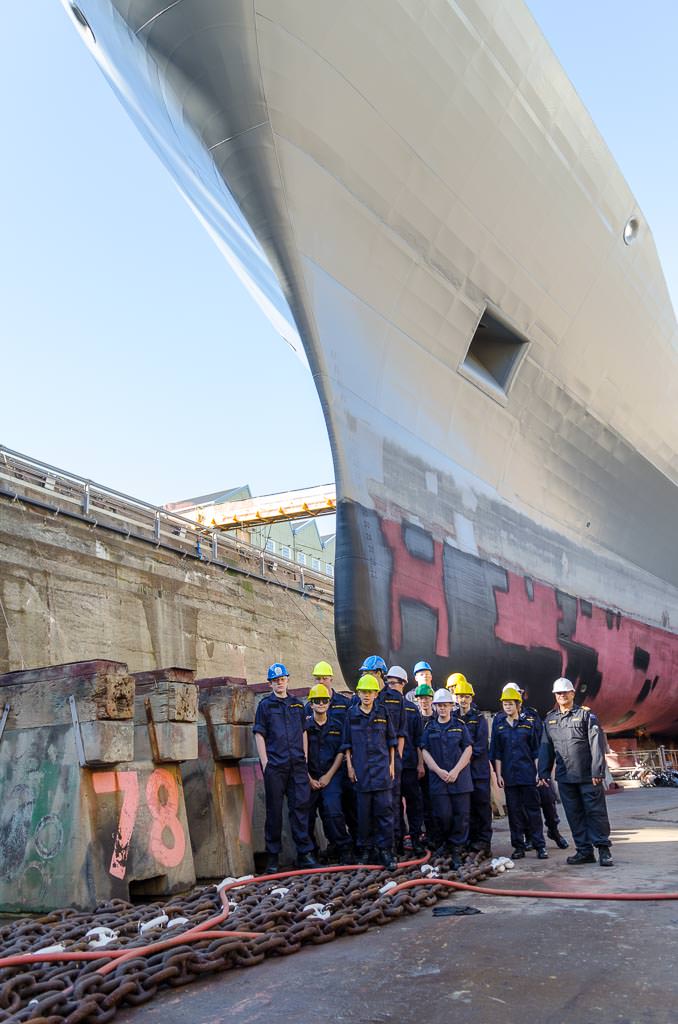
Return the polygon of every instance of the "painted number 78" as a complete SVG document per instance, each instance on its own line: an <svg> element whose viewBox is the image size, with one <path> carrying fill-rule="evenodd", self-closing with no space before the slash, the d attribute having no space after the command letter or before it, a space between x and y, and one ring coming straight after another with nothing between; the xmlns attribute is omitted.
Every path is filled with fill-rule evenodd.
<svg viewBox="0 0 678 1024"><path fill-rule="evenodd" d="M186 846L186 841L183 827L177 816L179 805L179 789L174 777L166 768L156 768L149 777L145 789L145 800L152 819L148 842L149 851L156 861L168 868L176 867L183 859ZM139 808L140 790L137 771L112 771L108 772L94 772L92 778L94 791L98 794L122 793L122 800L118 822L114 835L113 851L109 871L115 878L124 879L130 846ZM166 843L166 829L171 834L173 841L171 846ZM164 789L165 799L161 803L160 794Z"/></svg>

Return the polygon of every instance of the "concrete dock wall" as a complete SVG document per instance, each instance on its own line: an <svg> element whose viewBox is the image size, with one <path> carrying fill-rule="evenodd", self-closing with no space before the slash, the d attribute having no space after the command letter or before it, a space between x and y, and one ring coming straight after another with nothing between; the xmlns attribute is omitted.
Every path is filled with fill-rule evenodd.
<svg viewBox="0 0 678 1024"><path fill-rule="evenodd" d="M291 670L292 685L305 685L313 664L322 657L336 665L332 592L319 581L300 588L299 572L281 562L253 563L233 545L225 557L228 567L200 560L195 554L171 550L116 532L115 517L97 525L60 514L50 514L26 502L0 498L0 673L41 666L102 658L126 663L130 672L152 670L163 665L180 665L195 671L197 677L231 676L261 682L268 664L282 660Z"/></svg>

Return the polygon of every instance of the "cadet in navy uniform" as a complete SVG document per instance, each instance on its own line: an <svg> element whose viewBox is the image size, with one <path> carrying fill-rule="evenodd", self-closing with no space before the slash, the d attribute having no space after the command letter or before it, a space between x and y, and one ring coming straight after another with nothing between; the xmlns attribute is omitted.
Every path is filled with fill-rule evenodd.
<svg viewBox="0 0 678 1024"><path fill-rule="evenodd" d="M548 780L555 760L556 777L563 806L576 848L576 854L567 858L567 863L573 865L595 863L594 847L598 848L600 866L612 866L610 831L603 782L605 767L606 739L595 715L589 708L574 706L575 688L569 679L559 678L552 685L558 709L549 713L545 719L539 759L540 785Z"/></svg>
<svg viewBox="0 0 678 1024"><path fill-rule="evenodd" d="M342 767L345 757L341 750L343 721L328 714L332 699L326 685L318 684L309 691L309 700L313 712L305 719L308 741L308 770L310 779L311 795L309 814L309 837L314 838L316 816L319 811L328 843L337 851L342 864L353 864L351 837L347 831L342 808Z"/></svg>
<svg viewBox="0 0 678 1024"><path fill-rule="evenodd" d="M390 717L398 738L396 761L396 778L394 784L394 836L397 854L404 853L403 841L406 829L403 800L407 810L407 823L414 852L421 855L424 851L421 836L423 824L423 803L419 781L424 775L424 766L420 746L422 727L421 716L416 706L401 695L408 679L406 670L400 666L393 666L388 670L385 689L379 694L378 700L382 701ZM396 708L392 698L397 694L402 698L402 712L396 727Z"/></svg>
<svg viewBox="0 0 678 1024"><path fill-rule="evenodd" d="M343 734L345 713L352 702L352 698L334 689L333 684L333 668L328 662L321 661L314 666L312 673L314 680L314 685L322 684L328 689L330 696L330 702L328 712L329 717L335 719ZM342 807L344 819L354 843L357 837L357 823L354 788L349 782L344 761L340 769ZM312 714L312 709L310 699L305 706L307 715Z"/></svg>
<svg viewBox="0 0 678 1024"><path fill-rule="evenodd" d="M439 689L435 694L433 700L438 714L436 720L429 724L422 738L423 758L429 769L429 784L432 808L441 842L436 855L452 854L451 863L454 870L461 866L461 853L468 840L470 812L470 797L473 787L469 765L473 750L470 736L465 725L452 715L454 696L445 689Z"/></svg>
<svg viewBox="0 0 678 1024"><path fill-rule="evenodd" d="M253 730L264 777L266 807L265 840L268 857L266 869L268 873L277 873L281 842L283 797L287 798L290 827L298 855L298 866L302 868L318 866L313 854L313 845L308 832L308 811L310 800L310 788L307 761L307 739L305 731L305 715L302 701L287 694L289 673L282 663L274 663L268 670L267 677L273 691L261 700L257 708Z"/></svg>
<svg viewBox="0 0 678 1024"><path fill-rule="evenodd" d="M473 791L471 795L470 812L469 844L472 849L490 855L492 838L492 817L488 725L486 719L473 702L474 692L472 684L459 673L459 678L454 682L453 691L458 703L457 717L468 729L473 747L473 752L470 767L473 784Z"/></svg>
<svg viewBox="0 0 678 1024"><path fill-rule="evenodd" d="M493 724L490 757L494 763L498 786L505 789L507 809L511 838L514 848L512 857L516 859L525 857L525 835L531 842L539 859L547 859L537 787L536 760L539 753L539 736L534 722L521 713L522 696L518 688L508 683L503 689L501 697L505 717L497 719Z"/></svg>
<svg viewBox="0 0 678 1024"><path fill-rule="evenodd" d="M364 674L355 688L360 702L346 712L342 748L346 754L348 776L356 789L358 824L358 863L369 863L369 838L374 831L380 862L391 871L397 865L392 851L393 829L392 785L395 777L395 753L397 739L389 718L381 706L374 704L380 687L377 679L372 674Z"/></svg>
<svg viewBox="0 0 678 1024"><path fill-rule="evenodd" d="M414 703L405 700L405 742L402 761L401 794L401 836L405 831L405 811L413 852L417 855L422 855L425 851L422 834L424 822L424 804L421 783L425 775L425 769L421 747L421 739L423 732L422 716Z"/></svg>
<svg viewBox="0 0 678 1024"><path fill-rule="evenodd" d="M537 788L545 826L547 831L547 836L561 849L566 849L569 845L568 841L563 837L559 830L560 819L557 811L556 798L551 782L549 780ZM533 719L537 727L540 743L543 731L543 722L537 710L526 703L528 695L527 690L522 687L518 687L523 698L522 711L529 720Z"/></svg>
<svg viewBox="0 0 678 1024"><path fill-rule="evenodd" d="M419 778L419 785L422 798L424 823L426 832L426 846L433 852L440 844L435 821L432 811L429 782L429 770L424 761L423 767L425 772ZM414 698L419 710L421 718L422 736L430 724L436 721L432 706L434 694L433 688L425 683L421 683L414 689Z"/></svg>
<svg viewBox="0 0 678 1024"><path fill-rule="evenodd" d="M393 826L393 837L392 844L398 854L403 852L403 837L401 829L402 805L401 789L402 771L402 759L404 750L406 733L405 720L405 703L403 695L404 685L407 681L407 672L400 666L394 666L387 670L384 687L377 696L375 706L382 707L388 718L395 734L397 741L395 756L395 775L392 788Z"/></svg>

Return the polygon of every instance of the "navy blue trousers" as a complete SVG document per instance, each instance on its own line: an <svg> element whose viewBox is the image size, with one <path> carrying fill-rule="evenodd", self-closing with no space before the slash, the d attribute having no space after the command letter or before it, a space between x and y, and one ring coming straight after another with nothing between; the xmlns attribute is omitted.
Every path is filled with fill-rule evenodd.
<svg viewBox="0 0 678 1024"><path fill-rule="evenodd" d="M405 810L407 818L407 826L411 840L415 842L420 840L424 821L424 805L416 767L406 767L402 769L401 784L401 799L399 804L400 816L400 841L406 833Z"/></svg>
<svg viewBox="0 0 678 1024"><path fill-rule="evenodd" d="M572 784L558 781L559 790L564 811L570 828L577 852L588 854L593 853L593 847L610 847L610 827L603 784L595 785L591 783Z"/></svg>
<svg viewBox="0 0 678 1024"><path fill-rule="evenodd" d="M342 808L342 773L338 771L327 786L319 790L310 789L310 801L308 833L313 842L316 818L319 813L328 843L340 850L345 849L351 846L351 838L347 831L346 824Z"/></svg>
<svg viewBox="0 0 678 1024"><path fill-rule="evenodd" d="M427 842L432 848L437 847L440 843L440 838L436 821L433 812L430 793L429 780L430 775L428 767L425 767L425 773L424 778L419 781L420 790L422 795L423 813Z"/></svg>
<svg viewBox="0 0 678 1024"><path fill-rule="evenodd" d="M293 839L299 855L313 851L313 844L309 837L308 826L308 811L310 799L310 789L306 761L279 767L268 764L264 772L265 801L266 805L265 836L266 849L269 854L276 855L280 853L283 815L283 799L287 797L289 821Z"/></svg>
<svg viewBox="0 0 678 1024"><path fill-rule="evenodd" d="M393 841L393 814L392 789L365 792L357 791L356 796L358 827L358 836L357 847L360 852L365 851L374 841L379 849L390 849Z"/></svg>
<svg viewBox="0 0 678 1024"><path fill-rule="evenodd" d="M354 844L357 844L358 831L356 801L355 785L350 782L345 766L340 769L342 792L342 807L344 819L349 832Z"/></svg>
<svg viewBox="0 0 678 1024"><path fill-rule="evenodd" d="M464 846L468 841L470 817L470 793L456 794L447 792L438 794L432 791L431 796L431 803L440 842L458 848Z"/></svg>
<svg viewBox="0 0 678 1024"><path fill-rule="evenodd" d="M479 847L490 847L492 839L492 814L490 780L474 780L474 789L470 796L470 815L469 842Z"/></svg>
<svg viewBox="0 0 678 1024"><path fill-rule="evenodd" d="M515 849L522 849L525 844L525 837L529 838L536 850L545 847L540 804L536 784L526 785L505 786L505 793L511 840Z"/></svg>
<svg viewBox="0 0 678 1024"><path fill-rule="evenodd" d="M555 792L549 780L548 785L543 785L538 787L538 793L540 801L541 809L546 827L548 832L557 832L560 820L557 812Z"/></svg>
<svg viewBox="0 0 678 1024"><path fill-rule="evenodd" d="M392 828L393 832L392 837L391 846L396 846L402 843L403 834L402 791L401 793L402 777L402 763L396 752L395 765L395 776L393 781L391 790L392 794Z"/></svg>

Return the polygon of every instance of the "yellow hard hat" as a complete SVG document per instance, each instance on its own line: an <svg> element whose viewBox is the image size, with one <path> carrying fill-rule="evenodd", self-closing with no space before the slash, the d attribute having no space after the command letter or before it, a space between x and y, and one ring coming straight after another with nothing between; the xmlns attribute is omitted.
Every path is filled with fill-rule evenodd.
<svg viewBox="0 0 678 1024"><path fill-rule="evenodd" d="M320 683L313 686L310 690L308 695L308 699L311 700L318 698L330 699L330 693L325 685Z"/></svg>
<svg viewBox="0 0 678 1024"><path fill-rule="evenodd" d="M312 670L312 675L318 677L333 677L333 671L331 665L324 661L319 661Z"/></svg>
<svg viewBox="0 0 678 1024"><path fill-rule="evenodd" d="M455 695L467 695L474 696L475 694L473 687L467 680L465 677L461 676L453 685L453 691Z"/></svg>
<svg viewBox="0 0 678 1024"><path fill-rule="evenodd" d="M365 674L360 679L356 687L356 691L366 690L379 691L380 688L378 680L371 674Z"/></svg>
<svg viewBox="0 0 678 1024"><path fill-rule="evenodd" d="M466 677L460 672L456 672L447 677L446 683L446 689L453 689L459 682L467 683Z"/></svg>
<svg viewBox="0 0 678 1024"><path fill-rule="evenodd" d="M515 685L511 683L505 685L502 691L500 699L502 701L507 700L515 701L522 704L522 695Z"/></svg>

